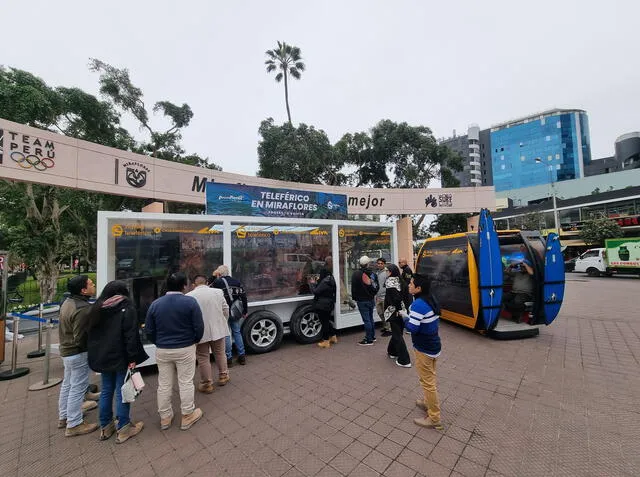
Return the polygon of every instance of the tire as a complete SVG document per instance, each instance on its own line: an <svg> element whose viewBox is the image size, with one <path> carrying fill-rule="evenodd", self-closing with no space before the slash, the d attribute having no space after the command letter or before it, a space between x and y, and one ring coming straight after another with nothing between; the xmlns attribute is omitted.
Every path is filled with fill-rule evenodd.
<svg viewBox="0 0 640 477"><path fill-rule="evenodd" d="M309 344L314 343L320 340L322 335L322 325L318 315L314 311L312 305L308 304L297 308L291 317L290 324L290 329L294 338L298 343L305 344Z"/></svg>
<svg viewBox="0 0 640 477"><path fill-rule="evenodd" d="M593 267L591 267L586 270L587 275L591 277L599 277L600 275L600 271L597 269Z"/></svg>
<svg viewBox="0 0 640 477"><path fill-rule="evenodd" d="M253 313L247 318L242 326L242 335L245 347L251 352L255 354L267 353L278 348L282 343L284 333L282 323L280 319L275 313L265 310L261 310Z"/></svg>

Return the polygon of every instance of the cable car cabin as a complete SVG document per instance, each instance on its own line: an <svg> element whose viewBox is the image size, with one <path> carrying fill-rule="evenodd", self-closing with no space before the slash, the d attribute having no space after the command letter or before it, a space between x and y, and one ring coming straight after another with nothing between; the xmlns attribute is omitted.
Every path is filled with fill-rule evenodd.
<svg viewBox="0 0 640 477"><path fill-rule="evenodd" d="M558 236L550 233L546 240L537 232L513 230L496 231L488 211L482 210L478 232L469 232L427 239L420 251L416 267L417 272L430 277L432 290L440 305L442 318L500 339L520 338L538 335L540 325L549 325L559 313L564 293L564 265Z"/></svg>

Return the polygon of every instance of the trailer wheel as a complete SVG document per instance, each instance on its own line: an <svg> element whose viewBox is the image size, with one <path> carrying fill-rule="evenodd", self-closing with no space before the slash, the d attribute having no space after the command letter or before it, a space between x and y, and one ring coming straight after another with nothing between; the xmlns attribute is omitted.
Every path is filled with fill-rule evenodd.
<svg viewBox="0 0 640 477"><path fill-rule="evenodd" d="M591 267L587 269L586 272L590 277L599 277L600 275L600 274L599 270L593 267Z"/></svg>
<svg viewBox="0 0 640 477"><path fill-rule="evenodd" d="M275 313L265 310L261 310L253 313L246 319L242 327L242 334L245 347L253 353L257 354L266 353L278 348L281 344L283 339L283 326L281 320Z"/></svg>
<svg viewBox="0 0 640 477"><path fill-rule="evenodd" d="M290 324L290 330L296 341L302 344L308 344L316 342L321 338L322 326L319 316L313 309L312 305L309 304L301 306L295 310L291 317Z"/></svg>

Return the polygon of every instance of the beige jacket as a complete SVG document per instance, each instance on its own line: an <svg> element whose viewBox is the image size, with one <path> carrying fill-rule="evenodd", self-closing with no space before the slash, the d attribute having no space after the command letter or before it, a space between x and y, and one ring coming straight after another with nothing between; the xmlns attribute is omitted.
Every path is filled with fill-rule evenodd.
<svg viewBox="0 0 640 477"><path fill-rule="evenodd" d="M195 298L199 305L202 313L204 324L204 333L200 343L219 340L229 335L228 317L229 315L229 307L224 297L222 290L209 287L205 285L200 285L186 295Z"/></svg>

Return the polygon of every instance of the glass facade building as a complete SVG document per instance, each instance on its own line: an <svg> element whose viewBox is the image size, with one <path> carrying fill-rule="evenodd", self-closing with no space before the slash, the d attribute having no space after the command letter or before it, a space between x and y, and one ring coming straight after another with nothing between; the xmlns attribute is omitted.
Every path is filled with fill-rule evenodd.
<svg viewBox="0 0 640 477"><path fill-rule="evenodd" d="M590 163L591 157L588 118L586 112L579 110L553 110L492 127L490 137L493 180L496 191L503 191L584 177L584 165Z"/></svg>

